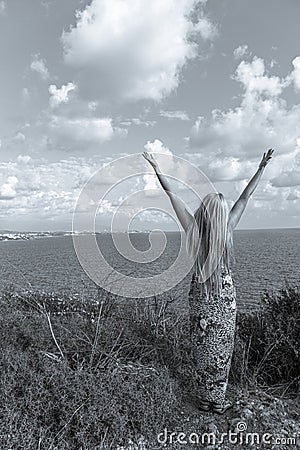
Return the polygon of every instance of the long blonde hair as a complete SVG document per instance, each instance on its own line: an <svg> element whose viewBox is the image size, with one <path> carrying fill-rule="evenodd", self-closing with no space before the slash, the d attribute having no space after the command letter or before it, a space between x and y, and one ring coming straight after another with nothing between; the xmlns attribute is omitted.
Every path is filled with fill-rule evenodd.
<svg viewBox="0 0 300 450"><path fill-rule="evenodd" d="M230 268L231 257L234 257L233 250L232 233L228 231L228 227L229 207L222 193L210 193L204 197L199 207L194 214L194 222L187 232L187 251L195 260L195 273L198 281L203 283L208 295L215 289L218 294L220 293L221 283L221 265L229 272Z"/></svg>

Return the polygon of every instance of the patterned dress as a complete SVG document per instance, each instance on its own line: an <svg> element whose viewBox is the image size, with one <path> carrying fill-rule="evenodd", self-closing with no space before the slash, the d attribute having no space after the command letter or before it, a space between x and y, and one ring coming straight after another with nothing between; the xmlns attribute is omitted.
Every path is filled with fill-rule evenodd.
<svg viewBox="0 0 300 450"><path fill-rule="evenodd" d="M190 318L190 334L196 371L196 379L198 386L198 393L200 398L208 401L222 404L225 400L225 396L227 387L232 355L234 346L235 325L236 317L236 293L231 274L227 272L224 266L221 267L221 282L222 282L220 294L212 293L207 297L202 283L198 283L194 274L192 278L189 294Z"/></svg>

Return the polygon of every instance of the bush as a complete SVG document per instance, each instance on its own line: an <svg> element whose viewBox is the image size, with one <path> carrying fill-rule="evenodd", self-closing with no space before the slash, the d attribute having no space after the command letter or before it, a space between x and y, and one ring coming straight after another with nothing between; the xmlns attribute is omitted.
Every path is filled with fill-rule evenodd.
<svg viewBox="0 0 300 450"><path fill-rule="evenodd" d="M136 443L143 433L147 433L147 438L156 440L156 435L165 426L173 426L177 416L179 393L177 382L163 365L156 362L155 366L140 361L141 356L149 349L142 339L137 339L137 333L133 326L132 318L123 307L104 298L93 299L85 304L81 301L66 297L58 301L55 295L30 292L21 295L15 292L5 292L0 300L0 340L1 351L0 366L0 396L2 400L0 415L0 447L4 448L101 449L127 444L130 439Z"/></svg>
<svg viewBox="0 0 300 450"><path fill-rule="evenodd" d="M150 448L156 443L156 435L164 428L175 429L181 419L179 412L186 397L190 403L195 391L193 365L190 358L191 348L188 336L188 316L179 315L171 297L155 298L142 302L112 298L100 291L97 297L84 301L74 297L36 292L18 293L14 291L5 291L0 299L0 395L1 399L0 422L0 447L4 448L99 449L128 444L129 440L136 442L145 434ZM266 294L260 310L252 314L238 314L236 344L232 362L231 379L234 384L243 387L253 383L271 387L290 393L297 391L299 378L300 295L298 290L290 288L273 295Z"/></svg>
<svg viewBox="0 0 300 450"><path fill-rule="evenodd" d="M265 293L260 310L250 314L242 314L238 316L236 344L232 367L232 377L243 383L250 380L265 385L281 388L281 391L297 392L299 388L300 372L300 360L299 356L300 340L300 293L298 289L290 287L273 294Z"/></svg>

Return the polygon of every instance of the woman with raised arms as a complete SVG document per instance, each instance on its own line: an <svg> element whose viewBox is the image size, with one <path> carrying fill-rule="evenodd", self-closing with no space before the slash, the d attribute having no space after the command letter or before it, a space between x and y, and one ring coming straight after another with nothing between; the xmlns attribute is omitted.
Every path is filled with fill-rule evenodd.
<svg viewBox="0 0 300 450"><path fill-rule="evenodd" d="M152 166L163 189L169 197L174 210L186 234L187 240L187 251L195 260L189 295L190 319L190 333L197 376L198 394L198 405L201 410L222 414L233 405L226 398L226 393L234 343L236 316L236 292L231 273L231 264L233 252L233 231L236 227L244 211L248 201L258 184L265 167L271 159L274 150L270 149L263 156L258 169L230 210L222 193L211 193L205 196L193 216L187 210L175 194L171 192L168 180L161 172L157 162L151 153L144 152L143 156Z"/></svg>

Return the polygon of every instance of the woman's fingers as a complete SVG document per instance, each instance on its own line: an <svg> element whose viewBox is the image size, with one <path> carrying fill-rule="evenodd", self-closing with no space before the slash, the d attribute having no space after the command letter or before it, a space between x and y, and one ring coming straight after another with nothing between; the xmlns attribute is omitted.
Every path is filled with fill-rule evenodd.
<svg viewBox="0 0 300 450"><path fill-rule="evenodd" d="M267 163L272 157L274 150L275 149L272 148L268 149L267 154L265 151L262 158L262 161L265 161Z"/></svg>
<svg viewBox="0 0 300 450"><path fill-rule="evenodd" d="M143 152L142 154L145 159L154 167L157 163L156 163L155 159L152 154L147 152Z"/></svg>
<svg viewBox="0 0 300 450"><path fill-rule="evenodd" d="M267 153L266 156L264 153L264 158L267 164L271 159L274 151L274 149L270 148Z"/></svg>

